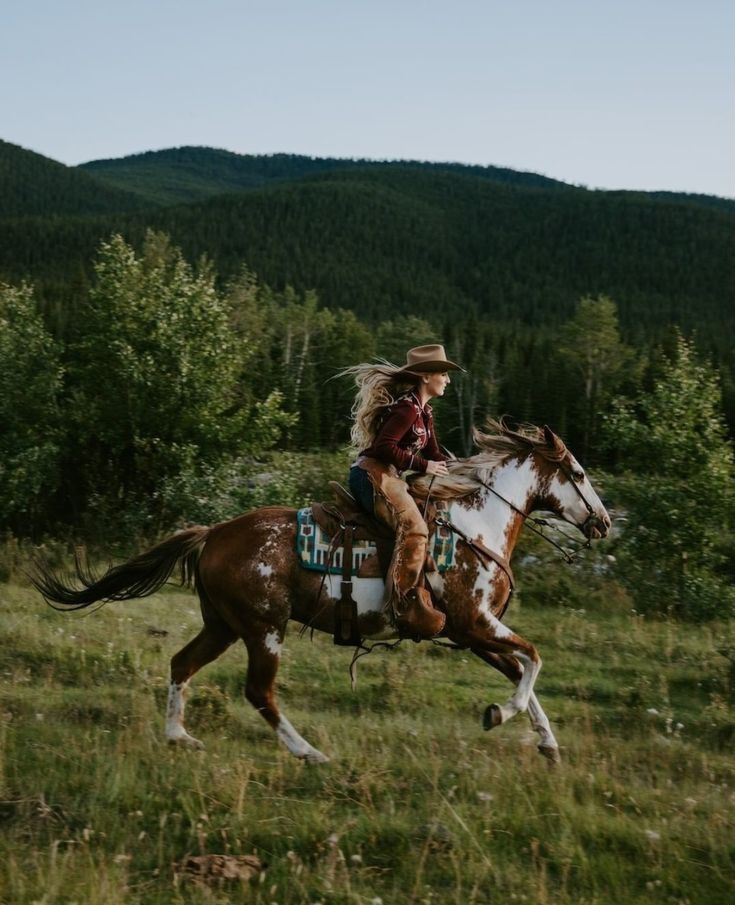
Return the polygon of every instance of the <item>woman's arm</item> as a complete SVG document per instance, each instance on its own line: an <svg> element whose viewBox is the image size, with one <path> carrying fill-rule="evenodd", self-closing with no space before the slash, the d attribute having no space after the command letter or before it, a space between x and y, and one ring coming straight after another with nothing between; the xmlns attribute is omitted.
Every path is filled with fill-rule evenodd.
<svg viewBox="0 0 735 905"><path fill-rule="evenodd" d="M433 421L433 415L429 414L427 420L428 433L429 433L427 444L422 452L425 459L434 461L443 462L448 461L450 457L443 453L439 447Z"/></svg>

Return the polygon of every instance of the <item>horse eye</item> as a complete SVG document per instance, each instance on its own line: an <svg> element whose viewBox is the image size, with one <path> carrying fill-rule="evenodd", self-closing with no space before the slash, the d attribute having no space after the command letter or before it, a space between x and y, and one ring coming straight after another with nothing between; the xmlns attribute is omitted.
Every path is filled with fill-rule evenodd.
<svg viewBox="0 0 735 905"><path fill-rule="evenodd" d="M574 470L571 472L571 476L574 482L581 483L584 479L584 472L580 470Z"/></svg>

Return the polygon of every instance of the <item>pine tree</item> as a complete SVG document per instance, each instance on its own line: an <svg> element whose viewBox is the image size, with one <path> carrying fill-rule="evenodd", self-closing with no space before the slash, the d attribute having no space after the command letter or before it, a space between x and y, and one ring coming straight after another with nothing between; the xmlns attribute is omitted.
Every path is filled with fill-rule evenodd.
<svg viewBox="0 0 735 905"><path fill-rule="evenodd" d="M717 573L724 559L722 544L732 520L734 461L721 413L721 390L713 369L698 359L692 344L679 335L674 356L650 392L642 394L636 403L618 401L606 422L608 436L626 470L616 483L628 519L619 546L621 573L635 595L637 608L699 619L729 615L735 609L735 593Z"/></svg>
<svg viewBox="0 0 735 905"><path fill-rule="evenodd" d="M578 390L575 394L576 404L571 409L581 422L581 443L578 451L582 459L588 460L593 437L597 433L600 415L618 388L627 370L634 366L633 352L622 341L619 330L617 307L611 299L602 296L598 298L583 298L579 301L575 315L562 329L559 347L559 355L575 376Z"/></svg>

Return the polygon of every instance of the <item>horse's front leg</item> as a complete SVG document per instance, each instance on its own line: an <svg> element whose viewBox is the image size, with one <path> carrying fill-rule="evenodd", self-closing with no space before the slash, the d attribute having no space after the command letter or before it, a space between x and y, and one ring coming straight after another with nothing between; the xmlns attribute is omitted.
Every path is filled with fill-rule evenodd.
<svg viewBox="0 0 735 905"><path fill-rule="evenodd" d="M488 706L484 719L484 728L490 729L500 725L519 713L527 710L537 676L541 668L542 661L534 645L512 631L491 614L486 612L479 614L475 623L463 640L452 638L467 646L479 655L485 653L514 658L521 668L515 691L504 705L492 704Z"/></svg>
<svg viewBox="0 0 735 905"><path fill-rule="evenodd" d="M529 694L527 710L532 727L539 736L538 751L553 763L558 763L560 759L559 746L551 728L550 723L534 691ZM524 671L522 665L515 657L491 652L475 648L472 652L504 675L517 686L521 680ZM486 725L486 730L493 727Z"/></svg>

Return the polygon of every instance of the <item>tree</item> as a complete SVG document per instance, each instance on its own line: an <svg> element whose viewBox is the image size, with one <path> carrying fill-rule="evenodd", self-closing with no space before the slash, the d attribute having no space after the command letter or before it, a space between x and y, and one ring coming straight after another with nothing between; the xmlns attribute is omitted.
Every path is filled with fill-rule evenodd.
<svg viewBox="0 0 735 905"><path fill-rule="evenodd" d="M419 346L438 342L436 327L425 319L412 315L395 317L382 322L378 325L376 332L376 353L379 357L399 366L405 364L407 351L411 348Z"/></svg>
<svg viewBox="0 0 735 905"><path fill-rule="evenodd" d="M618 322L617 306L608 298L602 296L598 298L582 298L579 302L574 317L562 328L559 347L559 353L562 359L574 372L582 391L574 396L580 403L574 408L582 423L580 457L587 460L592 438L598 427L600 414L618 388L627 371L634 363L633 353L621 340Z"/></svg>
<svg viewBox="0 0 735 905"><path fill-rule="evenodd" d="M27 284L16 288L0 283L0 525L22 534L34 533L48 527L44 522L49 512L49 500L58 485L60 450L62 435L59 403L62 375L58 348L45 327L36 307L32 290Z"/></svg>
<svg viewBox="0 0 735 905"><path fill-rule="evenodd" d="M216 288L214 271L204 259L195 270L164 235L148 232L140 255L118 235L102 244L95 266L96 280L83 315L83 333L70 351L70 385L73 446L69 450L70 485L75 488L77 509L114 520L139 512L133 531L148 525L157 531L161 519L174 517L166 495L178 481L195 488L198 473L206 470L208 487L219 465L228 466L233 456L253 453L277 438L279 400L261 398L266 409L253 405L239 387L250 352L249 338L236 330L230 303Z"/></svg>
<svg viewBox="0 0 735 905"><path fill-rule="evenodd" d="M636 594L637 607L697 619L728 615L735 608L735 594L717 573L723 559L721 540L731 522L734 469L732 447L728 441L721 412L721 392L715 372L706 364L698 360L692 344L678 334L674 356L650 392L641 395L635 403L618 400L606 422L608 438L626 469L616 483L628 518L619 546L621 573Z"/></svg>
<svg viewBox="0 0 735 905"><path fill-rule="evenodd" d="M449 323L445 330L448 346L456 362L461 365L465 373L452 373L448 397L452 402L453 411L449 411L445 400L437 400L437 407L440 414L444 441L458 456L470 456L474 447L474 427L482 427L487 416L496 414L498 381L498 357L492 346L492 327L477 320L473 312L461 327Z"/></svg>

